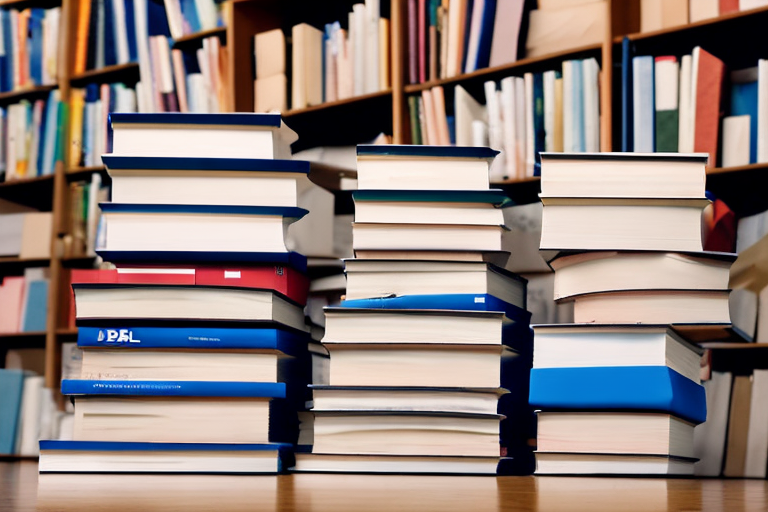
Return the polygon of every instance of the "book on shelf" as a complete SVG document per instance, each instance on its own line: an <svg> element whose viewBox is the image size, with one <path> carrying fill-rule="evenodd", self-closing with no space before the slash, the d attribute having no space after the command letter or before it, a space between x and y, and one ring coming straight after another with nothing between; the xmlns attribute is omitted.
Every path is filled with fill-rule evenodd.
<svg viewBox="0 0 768 512"><path fill-rule="evenodd" d="M164 3L166 13L171 34L174 39L179 39L183 37L201 32L211 30L223 26L222 11L221 4L217 4L214 0L171 0Z"/></svg>
<svg viewBox="0 0 768 512"><path fill-rule="evenodd" d="M51 435L56 407L50 390L44 387L44 377L23 368L11 368L13 363L0 370L0 379L4 392L0 402L0 454L7 456L33 457L38 455L38 439Z"/></svg>
<svg viewBox="0 0 768 512"><path fill-rule="evenodd" d="M81 0L75 4L77 14L76 18L73 69L75 76L89 70L101 69L105 67L136 62L138 58L137 38L134 17L134 2L130 0L107 0L101 1Z"/></svg>
<svg viewBox="0 0 768 512"><path fill-rule="evenodd" d="M566 50L572 48L602 43L606 29L606 25L610 24L608 2L604 0L595 1L575 3L561 2L538 2L538 8L530 12L529 26L525 45L526 57L534 57Z"/></svg>
<svg viewBox="0 0 768 512"><path fill-rule="evenodd" d="M24 271L24 276L5 276L0 287L0 303L2 311L0 315L0 332L8 334L27 332L46 332L49 279L45 268L29 268Z"/></svg>
<svg viewBox="0 0 768 512"><path fill-rule="evenodd" d="M640 7L640 32L648 32L686 25L689 21L689 0L641 0Z"/></svg>
<svg viewBox="0 0 768 512"><path fill-rule="evenodd" d="M0 92L10 92L48 85L57 85L58 67L57 61L59 53L58 45L61 14L61 7L55 7L48 9L37 8L17 9L3 9L0 13L0 24L3 34L3 50L0 56L0 68L2 72L0 82Z"/></svg>
<svg viewBox="0 0 768 512"><path fill-rule="evenodd" d="M110 188L102 185L101 175L97 173L92 173L90 182L84 181L69 182L69 206L70 210L68 234L64 238L64 248L66 256L94 256L100 240L104 234L104 226L101 220L102 216L97 204L105 201L109 198Z"/></svg>

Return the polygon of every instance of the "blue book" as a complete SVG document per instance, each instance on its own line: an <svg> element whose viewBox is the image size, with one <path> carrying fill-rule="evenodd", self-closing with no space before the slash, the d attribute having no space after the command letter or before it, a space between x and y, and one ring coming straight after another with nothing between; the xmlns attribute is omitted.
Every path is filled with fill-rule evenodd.
<svg viewBox="0 0 768 512"><path fill-rule="evenodd" d="M413 157L436 158L462 158L493 159L499 152L487 147L440 146L406 145L358 145L356 149L358 156L392 156Z"/></svg>
<svg viewBox="0 0 768 512"><path fill-rule="evenodd" d="M0 92L7 92L12 90L14 78L13 71L13 45L11 29L10 13L4 9L0 9L0 22L2 25L2 33L4 53L0 57Z"/></svg>
<svg viewBox="0 0 768 512"><path fill-rule="evenodd" d="M698 425L706 420L705 388L665 366L645 366L639 367L535 368L531 370L530 393L529 400L532 407L544 410L576 410L580 411L603 410L657 411L671 414Z"/></svg>
<svg viewBox="0 0 768 512"><path fill-rule="evenodd" d="M117 64L117 49L115 23L114 10L113 2L123 0L104 0L104 65L109 66Z"/></svg>
<svg viewBox="0 0 768 512"><path fill-rule="evenodd" d="M750 150L749 163L757 163L758 101L758 84L757 79L746 81L737 80L734 76L732 82L730 100L730 116L750 115Z"/></svg>
<svg viewBox="0 0 768 512"><path fill-rule="evenodd" d="M96 250L97 254L107 261L118 263L183 263L187 262L208 263L271 263L288 265L301 272L307 272L307 260L305 256L295 252L213 252L191 251L130 251Z"/></svg>
<svg viewBox="0 0 768 512"><path fill-rule="evenodd" d="M578 152L584 152L586 148L584 118L584 110L583 61L579 60L572 60L573 82L573 95L572 99L573 111L572 121L573 135L573 151Z"/></svg>
<svg viewBox="0 0 768 512"><path fill-rule="evenodd" d="M163 113L113 113L109 115L110 124L173 124L215 126L247 126L273 128L279 128L281 124L281 114L244 113L208 114L165 112ZM162 3L159 8L164 12ZM155 4L149 0L148 4Z"/></svg>
<svg viewBox="0 0 768 512"><path fill-rule="evenodd" d="M175 157L153 157L102 155L102 161L108 170L176 170L185 171L189 170L204 171L232 171L255 172L268 172L273 173L278 172L307 174L311 171L309 161L291 160L230 158L197 158Z"/></svg>
<svg viewBox="0 0 768 512"><path fill-rule="evenodd" d="M363 190L356 190L352 193L354 201L413 202L480 203L492 204L497 208L513 207L514 203L503 190L493 189L489 190Z"/></svg>
<svg viewBox="0 0 768 512"><path fill-rule="evenodd" d="M196 33L201 31L202 27L200 22L195 4L195 0L180 0L180 7L183 16L189 25L191 32Z"/></svg>
<svg viewBox="0 0 768 512"><path fill-rule="evenodd" d="M45 9L33 8L30 11L30 15L28 23L29 37L29 72L32 82L36 85L42 85L43 79L43 20L45 17Z"/></svg>
<svg viewBox="0 0 768 512"><path fill-rule="evenodd" d="M633 73L633 132L634 136L633 147L634 152L651 153L655 151L655 138L654 65L654 58L650 56L639 56L632 59Z"/></svg>
<svg viewBox="0 0 768 512"><path fill-rule="evenodd" d="M545 141L546 135L544 123L544 102L543 73L533 73L533 117L534 139L534 151L535 159L534 176L540 176L541 158L540 153L545 151ZM582 117L583 115L583 107L582 109Z"/></svg>
<svg viewBox="0 0 768 512"><path fill-rule="evenodd" d="M138 51L136 38L135 19L134 5L133 0L124 0L125 21L129 55L129 62L138 62Z"/></svg>
<svg viewBox="0 0 768 512"><path fill-rule="evenodd" d="M523 308L514 305L487 294L439 294L435 295L413 295L347 300L342 301L338 307L343 308L370 309L407 309L471 311L494 311L504 313L508 319L526 326L529 324L531 313Z"/></svg>
<svg viewBox="0 0 768 512"><path fill-rule="evenodd" d="M212 397L280 398L286 398L286 383L240 382L175 381L136 381L102 380L64 379L61 385L61 392L65 395L155 396Z"/></svg>
<svg viewBox="0 0 768 512"><path fill-rule="evenodd" d="M49 280L36 280L28 283L26 295L24 309L22 332L41 332L46 330L47 316L47 304Z"/></svg>
<svg viewBox="0 0 768 512"><path fill-rule="evenodd" d="M622 86L621 93L622 132L621 145L622 152L632 152L634 139L633 128L633 106L632 102L633 94L632 87L633 83L632 79L631 48L631 42L628 37L623 38L622 45L621 82Z"/></svg>
<svg viewBox="0 0 768 512"><path fill-rule="evenodd" d="M83 326L78 328L77 344L79 348L104 347L114 348L119 347L129 349L141 348L184 349L225 349L276 350L292 356L303 355L307 350L307 335L280 329L268 328L216 328L204 326L198 327L159 327L121 326L93 327Z"/></svg>
<svg viewBox="0 0 768 512"><path fill-rule="evenodd" d="M456 144L456 124L454 115L446 115L446 121L448 128L449 136L449 140L450 144Z"/></svg>
<svg viewBox="0 0 768 512"><path fill-rule="evenodd" d="M116 203L99 203L102 212L137 213L178 213L201 214L248 215L281 216L287 218L301 219L309 212L305 209L296 207L268 206L217 205L187 205L165 204L138 204Z"/></svg>
<svg viewBox="0 0 768 512"><path fill-rule="evenodd" d="M478 43L478 50L476 62L474 64L474 70L487 68L489 65L494 27L495 17L497 6L497 0L484 0L484 9L483 9L480 35ZM500 31L503 28L499 27Z"/></svg>
<svg viewBox="0 0 768 512"><path fill-rule="evenodd" d="M167 14L163 3L150 0L145 0L146 6L146 18L147 36L154 36L161 35L169 38L171 37Z"/></svg>
<svg viewBox="0 0 768 512"><path fill-rule="evenodd" d="M480 2L484 0L465 0L466 4L465 21L464 39L462 43L463 52L462 53L462 58L460 65L459 72L465 71L467 68L468 48L471 30L470 29L474 5L474 1ZM428 0L420 0L425 2ZM428 31L428 27L424 29Z"/></svg>
<svg viewBox="0 0 768 512"><path fill-rule="evenodd" d="M15 453L22 396L24 376L24 371L18 370L0 369L0 412L0 455L10 455Z"/></svg>

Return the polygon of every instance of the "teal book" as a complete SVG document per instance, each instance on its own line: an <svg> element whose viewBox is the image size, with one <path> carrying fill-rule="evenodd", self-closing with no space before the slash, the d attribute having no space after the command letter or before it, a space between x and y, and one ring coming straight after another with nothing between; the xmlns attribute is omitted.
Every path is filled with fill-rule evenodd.
<svg viewBox="0 0 768 512"><path fill-rule="evenodd" d="M0 455L9 455L14 454L16 445L24 379L24 371L18 370L0 369Z"/></svg>

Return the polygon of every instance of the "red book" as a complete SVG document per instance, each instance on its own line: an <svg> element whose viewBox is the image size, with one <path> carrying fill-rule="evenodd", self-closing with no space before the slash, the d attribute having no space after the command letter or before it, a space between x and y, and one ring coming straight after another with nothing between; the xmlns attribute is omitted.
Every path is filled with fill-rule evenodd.
<svg viewBox="0 0 768 512"><path fill-rule="evenodd" d="M737 229L737 220L734 212L722 201L717 198L712 205L713 212L711 221L707 223L707 232L704 245L704 251L727 252L734 252L736 243Z"/></svg>
<svg viewBox="0 0 768 512"><path fill-rule="evenodd" d="M719 0L719 14L722 15L732 12L736 12L739 11L739 0Z"/></svg>
<svg viewBox="0 0 768 512"><path fill-rule="evenodd" d="M195 268L158 268L142 267L140 268L117 268L117 282L128 284L156 284L179 285L195 285Z"/></svg>
<svg viewBox="0 0 768 512"><path fill-rule="evenodd" d="M696 85L695 96L694 152L709 154L709 167L717 167L717 151L720 120L720 111L723 79L725 72L725 67L723 61L697 46L693 52L694 68L693 72Z"/></svg>
<svg viewBox="0 0 768 512"><path fill-rule="evenodd" d="M414 84L418 82L418 74L417 51L418 46L417 21L417 0L408 0L408 11L407 15L408 23L408 59L409 73L408 80L410 84Z"/></svg>
<svg viewBox="0 0 768 512"><path fill-rule="evenodd" d="M418 56L419 82L423 83L427 81L427 76L426 72L427 68L426 25L427 27L426 6L427 0L418 0Z"/></svg>
<svg viewBox="0 0 768 512"><path fill-rule="evenodd" d="M18 333L21 329L21 315L25 284L25 280L23 276L13 276L4 278L0 287L0 333Z"/></svg>
<svg viewBox="0 0 768 512"><path fill-rule="evenodd" d="M289 267L271 265L238 267L201 267L196 269L196 285L232 286L273 289L301 305L306 305L309 284L309 280L305 275Z"/></svg>
<svg viewBox="0 0 768 512"><path fill-rule="evenodd" d="M70 272L70 284L81 283L114 283L118 282L118 278L117 271L113 269L72 269ZM68 324L69 328L76 328L76 314L74 293L70 285L68 297L70 301Z"/></svg>

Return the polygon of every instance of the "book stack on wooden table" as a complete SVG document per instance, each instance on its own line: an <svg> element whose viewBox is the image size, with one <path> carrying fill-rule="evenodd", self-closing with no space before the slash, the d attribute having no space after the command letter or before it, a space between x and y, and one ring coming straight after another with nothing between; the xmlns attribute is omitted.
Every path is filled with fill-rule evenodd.
<svg viewBox="0 0 768 512"><path fill-rule="evenodd" d="M313 387L312 415L302 426L295 471L386 473L496 474L498 470L524 472L532 470L532 454L527 442L532 434L532 412L526 401L532 354L532 336L526 304L526 280L493 265L502 264L508 255L502 249L503 207L510 203L503 191L489 189L489 167L497 152L484 147L388 146L357 146L359 190L355 191L354 258L346 261L347 296L340 306L326 308L326 328L323 344L330 353L329 383Z"/></svg>
<svg viewBox="0 0 768 512"><path fill-rule="evenodd" d="M308 213L298 205L301 192L308 184L309 163L290 160L290 145L297 136L283 124L279 115L235 114L111 114L115 151L103 159L113 179L113 202L101 204L107 232L100 255L117 268L79 273L73 284L79 345L83 350L81 378L62 381L62 392L75 402L74 441L41 441L40 472L135 472L276 473L291 464L291 452L298 435L297 411L304 406L311 373L308 345L310 338L303 310L307 297L306 257L287 248L287 227Z"/></svg>
<svg viewBox="0 0 768 512"><path fill-rule="evenodd" d="M538 411L537 474L692 474L694 461L693 428L706 420L705 392L700 383L701 352L695 342L727 339L734 334L730 328L728 278L734 254L703 252L701 216L709 201L705 198L705 154L559 154L542 154L542 200L544 207L541 249L558 251L554 260L556 301L573 301L575 324L535 326L535 348L529 401Z"/></svg>

